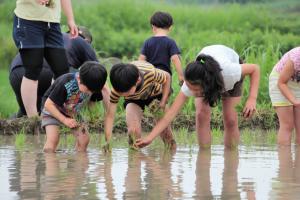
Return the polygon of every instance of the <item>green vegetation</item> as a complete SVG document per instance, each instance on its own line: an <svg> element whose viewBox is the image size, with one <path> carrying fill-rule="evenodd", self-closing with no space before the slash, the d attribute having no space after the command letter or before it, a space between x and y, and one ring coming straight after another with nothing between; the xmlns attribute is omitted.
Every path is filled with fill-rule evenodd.
<svg viewBox="0 0 300 200"><path fill-rule="evenodd" d="M269 146L276 145L276 131L274 130L267 131L259 130L254 130L246 129L241 131L240 145L249 146ZM131 145L128 144L128 139L127 135L121 134L114 134L109 147L111 149L102 149L106 144L105 139L103 134L99 134L95 132L91 132L90 137L90 141L89 148L98 149L101 151L106 151L118 148L127 148L132 151L140 150L136 149L133 149ZM192 149L198 146L197 136L195 132L190 132L183 128L174 132L174 137L176 141L177 147L183 148L181 147ZM58 150L69 151L73 151L75 147L75 137L71 134L61 134L59 143ZM21 149L27 149L32 147L27 143L32 141L31 137L26 135L22 129L15 137L15 141L14 141L16 148ZM223 145L223 131L219 129L213 129L212 134L212 145ZM148 148L151 150L155 150L159 149L168 151L168 147L164 145L164 144L159 137L152 142L152 144ZM3 137L2 139L6 141L7 144L11 142L6 140L11 137ZM41 148L43 144L43 138L41 138ZM28 142L27 141L27 136L28 138Z"/></svg>
<svg viewBox="0 0 300 200"><path fill-rule="evenodd" d="M16 102L14 93L9 83L9 75L7 71L2 69L0 69L0 100L1 98L0 105L0 119L6 117L10 116L12 113L17 112L18 108L17 102Z"/></svg>
<svg viewBox="0 0 300 200"><path fill-rule="evenodd" d="M19 148L17 149L24 147L25 145L26 139L26 135L24 127L23 129L19 130L21 131L17 133L15 137L15 144L16 148Z"/></svg>
<svg viewBox="0 0 300 200"><path fill-rule="evenodd" d="M126 0L121 1L113 0L92 0L86 1L72 0L77 23L89 27L93 35L94 40L93 45L97 51L100 61L104 62L106 57L117 57L125 61L133 60L138 57L140 48L144 40L152 35L149 23L149 18L155 10L161 10L170 12L175 20L170 36L175 39L182 51L182 62L184 66L193 59L197 53L203 46L213 44L225 44L235 49L246 62L259 64L261 69L261 81L257 107L258 115L268 113L273 116L274 112L271 106L268 93L268 76L271 70L282 54L300 43L300 23L298 16L300 5L299 1L294 0L282 1L226 1L226 4L218 4L225 1L213 1L209 4L204 0L176 1ZM0 41L3 48L0 54L1 65L0 76L0 118L4 118L17 111L17 105L12 90L9 85L7 68L17 51L14 45L11 34L13 15L13 10L15 6L15 1L4 0L0 2ZM103 116L103 108L98 105L91 114L87 114L88 121L100 121ZM192 97L183 108L183 114L193 115L195 109ZM171 102L180 89L177 83L176 73L173 77L173 87L174 91ZM275 127L275 117L262 119L268 127ZM220 107L216 107L211 118L221 119ZM248 92L249 81L245 79L243 103ZM123 109L120 102L119 114L124 118ZM215 130L213 134L222 134ZM248 3L239 5L237 2ZM63 25L63 30L68 29ZM63 18L63 24L65 24L65 18Z"/></svg>

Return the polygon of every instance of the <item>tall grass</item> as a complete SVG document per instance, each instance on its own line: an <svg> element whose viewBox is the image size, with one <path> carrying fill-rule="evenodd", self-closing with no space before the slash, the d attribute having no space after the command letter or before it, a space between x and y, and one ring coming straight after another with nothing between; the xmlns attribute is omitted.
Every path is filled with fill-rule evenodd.
<svg viewBox="0 0 300 200"><path fill-rule="evenodd" d="M0 71L0 119L3 118L5 118L9 116L13 113L18 111L18 108L17 103L15 99L14 93L9 83L8 72L2 69Z"/></svg>
<svg viewBox="0 0 300 200"><path fill-rule="evenodd" d="M100 58L116 56L126 61L137 59L144 40L152 35L149 20L150 16L157 10L163 10L171 13L174 19L174 25L169 36L175 39L182 52L182 60L183 66L194 59L196 55L202 47L212 44L225 44L235 49L246 62L259 64L261 71L260 91L258 98L258 108L271 108L268 92L268 76L271 70L283 53L300 44L300 23L298 19L297 10L300 6L299 1L278 1L265 4L206 4L175 4L168 1L156 1L146 0L142 1L132 0L124 0L120 1L114 0L91 0L87 1L73 0L73 6L77 24L84 25L90 28L94 39L93 45ZM15 1L3 0L0 4L0 40L3 49L0 53L1 68L6 69L17 51L12 40L11 33ZM8 85L8 73L0 69L0 117L6 117L17 110L12 91ZM183 112L190 114L195 109L192 97L184 107ZM177 83L177 76L174 72L173 81L174 93L171 102L180 89ZM249 85L249 80L245 80L243 103L247 97ZM89 117L91 121L97 118L98 112ZM120 102L119 112L124 112ZM62 25L67 21L63 17ZM66 26L62 26L65 31Z"/></svg>

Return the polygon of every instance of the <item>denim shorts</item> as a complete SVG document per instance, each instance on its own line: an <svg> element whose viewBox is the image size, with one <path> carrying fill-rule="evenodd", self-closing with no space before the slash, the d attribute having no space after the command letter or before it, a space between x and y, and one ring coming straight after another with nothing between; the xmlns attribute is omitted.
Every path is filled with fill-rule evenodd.
<svg viewBox="0 0 300 200"><path fill-rule="evenodd" d="M18 49L22 49L45 48L64 48L64 44L62 35L59 23L46 22L40 21L27 20L20 18L15 15L13 25L13 38L16 45Z"/></svg>
<svg viewBox="0 0 300 200"><path fill-rule="evenodd" d="M46 126L50 125L54 125L59 126L63 125L60 121L55 118L47 112L44 109L41 113L41 126L44 130Z"/></svg>

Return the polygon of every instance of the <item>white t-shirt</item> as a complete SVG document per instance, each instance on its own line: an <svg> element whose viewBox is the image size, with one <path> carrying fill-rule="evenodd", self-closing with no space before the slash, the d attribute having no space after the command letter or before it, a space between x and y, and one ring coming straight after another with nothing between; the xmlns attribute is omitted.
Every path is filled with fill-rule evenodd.
<svg viewBox="0 0 300 200"><path fill-rule="evenodd" d="M219 64L221 69L222 69L221 73L223 77L225 90L224 91L224 92L233 89L234 86L236 82L240 81L242 73L241 65L239 63L239 55L232 49L223 45L212 45L204 48L199 52L197 56L201 54L209 55L210 56L214 58ZM193 96L192 92L189 89L186 84L185 82L181 87L181 91L187 96Z"/></svg>

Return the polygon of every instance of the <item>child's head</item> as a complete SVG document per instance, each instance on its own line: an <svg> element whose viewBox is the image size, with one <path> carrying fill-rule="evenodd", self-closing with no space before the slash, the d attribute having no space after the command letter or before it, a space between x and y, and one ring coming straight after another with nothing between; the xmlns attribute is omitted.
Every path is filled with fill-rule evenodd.
<svg viewBox="0 0 300 200"><path fill-rule="evenodd" d="M135 93L137 84L139 80L139 72L138 68L134 65L132 64L128 64L120 63L115 65L111 68L110 75L110 80L114 90L121 94L123 96L127 96L131 95Z"/></svg>
<svg viewBox="0 0 300 200"><path fill-rule="evenodd" d="M202 54L200 54L195 61L188 64L185 70L184 74L187 86L193 92L195 96L204 97L204 101L211 106L215 106L220 99L222 93L224 89L224 84L223 77L221 73L221 69L219 63L210 56Z"/></svg>
<svg viewBox="0 0 300 200"><path fill-rule="evenodd" d="M91 44L93 39L92 35L88 28L84 26L78 26L78 28L79 36L80 36L84 39L89 43Z"/></svg>
<svg viewBox="0 0 300 200"><path fill-rule="evenodd" d="M96 92L100 92L102 89L106 81L107 76L107 72L104 66L103 66L97 62L93 61L88 61L84 63L80 66L79 73L79 80L80 80L79 84L79 88L81 92L92 92L90 93Z"/></svg>
<svg viewBox="0 0 300 200"><path fill-rule="evenodd" d="M156 12L152 15L152 16L150 20L150 24L153 26L157 27L158 28L165 29L169 29L173 24L173 19L171 15L169 13L165 12L158 11Z"/></svg>

